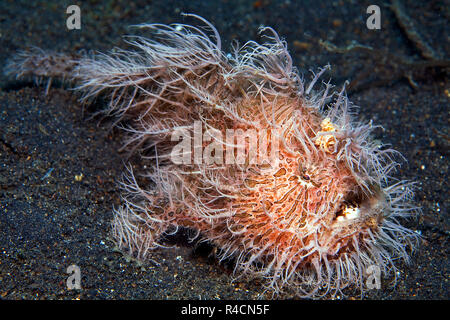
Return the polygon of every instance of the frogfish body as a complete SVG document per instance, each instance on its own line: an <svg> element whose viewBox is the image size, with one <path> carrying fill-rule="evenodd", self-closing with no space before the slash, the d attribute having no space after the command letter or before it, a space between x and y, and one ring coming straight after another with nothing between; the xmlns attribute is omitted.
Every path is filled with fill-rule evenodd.
<svg viewBox="0 0 450 320"><path fill-rule="evenodd" d="M43 52L23 53L12 61L9 70L18 76L61 77L74 82L84 101L103 95L109 100L104 112L117 118L125 133L124 145L130 152L139 154L148 169L134 169L148 181L143 185L136 173L129 169L123 181L123 205L115 210L112 230L118 244L140 258L149 257L163 234L185 227L195 230L198 235L218 246L220 259L233 258L236 275L261 276L275 293L288 288L301 296L313 297L339 291L350 284L365 290L364 280L368 269L376 267L385 276L395 270L394 259L408 260L408 249L417 246L417 234L399 224L403 218L414 216L418 210L412 203L411 183L394 179L391 174L398 165L395 161L396 152L374 141L370 135L375 126L354 121L352 107L343 90L335 92L328 83L320 90L315 90L317 80L329 67L321 69L307 87L294 67L285 42L270 28L262 29L268 40L264 45L250 41L230 54L222 52L219 34L212 25L198 17L210 27L212 35L207 35L201 28L185 25L140 25L152 34L151 38L134 37L129 40L136 51L116 50L110 53L87 56L54 54Z"/></svg>

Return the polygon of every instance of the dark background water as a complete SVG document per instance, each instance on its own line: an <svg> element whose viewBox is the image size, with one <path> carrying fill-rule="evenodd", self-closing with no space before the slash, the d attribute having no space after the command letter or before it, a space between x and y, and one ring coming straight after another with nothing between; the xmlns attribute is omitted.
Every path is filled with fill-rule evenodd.
<svg viewBox="0 0 450 320"><path fill-rule="evenodd" d="M383 289L368 291L367 299L449 299L449 269L448 252L449 222L448 211L449 91L448 72L443 68L419 68L427 61L414 41L409 40L390 7L390 2L354 1L132 1L4 1L0 2L0 60L3 66L16 51L31 46L65 52L98 50L105 51L125 44L120 36L135 32L127 26L142 23L198 23L191 18L181 17L181 12L195 13L212 22L221 34L224 51L229 52L233 41L259 40L258 29L261 25L273 27L286 41L297 66L306 79L320 67L330 62L332 69L326 77L339 87L347 80L354 81L349 91L349 98L360 107L360 119L384 125L375 138L391 144L404 155L407 161L397 173L398 178L417 181L416 202L424 209L421 219L408 225L423 236L424 242L420 250L413 255L411 265L399 265L398 282L394 290L383 284ZM258 297L262 290L259 281L230 283L232 269L208 257L210 248L195 249L182 240L173 239L174 249L156 250L152 257L156 262L139 263L118 252L110 238L109 228L112 208L121 202L116 182L122 171L123 157L117 151L120 143L118 135L95 121L87 121L76 96L66 88L56 85L45 96L45 89L26 81L15 81L0 75L0 297L7 299L135 298L158 299L242 299ZM448 21L450 15L447 1L405 1L400 1L421 37L434 51L436 61L449 59ZM66 289L66 269L72 263L81 267L83 290L70 291ZM330 52L318 43L320 39L342 47L348 46L352 41L374 48L373 52ZM366 7L375 3L381 8L381 30L368 30ZM81 7L81 30L68 30L66 9L72 3ZM360 297L354 291L347 291L347 298Z"/></svg>

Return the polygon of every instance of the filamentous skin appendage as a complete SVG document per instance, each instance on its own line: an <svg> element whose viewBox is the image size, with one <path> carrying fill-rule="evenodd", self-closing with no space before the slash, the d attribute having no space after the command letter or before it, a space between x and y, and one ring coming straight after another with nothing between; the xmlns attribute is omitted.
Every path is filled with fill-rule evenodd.
<svg viewBox="0 0 450 320"><path fill-rule="evenodd" d="M262 277L267 288L276 293L287 289L299 296L314 297L338 293L349 285L367 291L365 282L367 271L377 267L384 277L396 274L395 260L409 261L408 253L418 245L417 233L402 226L401 222L416 215L419 210L412 202L413 193L410 182L396 180L391 174L398 165L395 151L375 142L370 135L375 126L354 121L353 107L343 90L333 92L331 84L323 85L321 91L314 90L317 81L327 68L322 68L307 86L294 68L285 42L270 28L261 28L267 43L261 44L251 41L227 55L222 51L219 34L210 23L197 16L210 30L182 24L169 25L147 24L138 26L149 31L150 37L128 37L136 51L115 49L112 53L87 56L52 54L37 50L18 54L6 70L18 77L63 78L73 82L85 102L99 96L107 97L108 103L104 113L115 117L124 129L124 144L132 153L137 152L148 165L139 172L151 180L152 184L140 185L132 171L128 169L123 182L123 205L114 212L112 230L118 245L141 259L151 256L152 249L160 247L161 235L185 227L195 230L199 236L217 246L219 259L234 258L234 276Z"/></svg>

